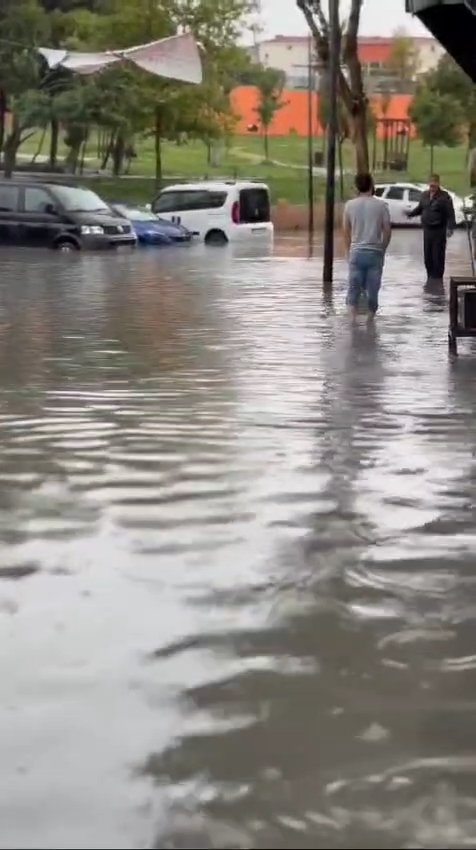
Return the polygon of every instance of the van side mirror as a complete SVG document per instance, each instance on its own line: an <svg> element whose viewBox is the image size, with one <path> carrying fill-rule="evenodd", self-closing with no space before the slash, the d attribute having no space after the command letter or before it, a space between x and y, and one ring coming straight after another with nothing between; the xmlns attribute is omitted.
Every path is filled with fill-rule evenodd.
<svg viewBox="0 0 476 850"><path fill-rule="evenodd" d="M46 214L58 216L59 214L57 209L53 203L47 203L45 206L45 212Z"/></svg>

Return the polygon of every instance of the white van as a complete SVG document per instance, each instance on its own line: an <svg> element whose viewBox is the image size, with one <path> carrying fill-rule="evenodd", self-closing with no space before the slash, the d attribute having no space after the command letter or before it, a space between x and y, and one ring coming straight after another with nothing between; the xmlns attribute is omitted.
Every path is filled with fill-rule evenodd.
<svg viewBox="0 0 476 850"><path fill-rule="evenodd" d="M152 205L153 212L161 217L184 226L198 239L208 244L221 245L243 239L272 239L274 230L271 220L271 209L269 188L266 184L250 182L225 181L223 182L202 182L172 185L162 190Z"/></svg>

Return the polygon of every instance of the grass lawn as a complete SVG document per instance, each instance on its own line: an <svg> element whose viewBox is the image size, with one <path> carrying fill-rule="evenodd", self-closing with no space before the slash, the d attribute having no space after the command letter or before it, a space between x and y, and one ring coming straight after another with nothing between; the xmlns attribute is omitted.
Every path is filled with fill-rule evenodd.
<svg viewBox="0 0 476 850"><path fill-rule="evenodd" d="M236 137L230 141L227 148L222 149L218 167L210 167L207 163L207 152L203 143L195 141L179 146L170 142L163 142L163 160L164 176L167 181L224 177L261 180L270 185L274 201L286 200L292 203L305 203L307 196L307 139L293 136L270 138L270 163L264 162L263 141L259 136ZM154 191L154 143L152 139L144 139L137 143L138 158L133 161L130 180L102 177L77 179L92 185L108 199L121 199L141 202L150 201ZM445 186L460 194L468 193L465 146L454 148L436 148L434 162ZM376 173L376 179L426 181L430 166L430 153L417 140L411 143L409 169L407 173ZM94 139L86 154L86 165L89 170L99 167ZM344 169L353 170L353 146L346 142L343 152ZM37 151L39 135L30 139L20 151L26 156L31 156ZM317 199L324 194L324 179L315 176L315 192ZM345 174L345 195L351 192L352 175ZM322 139L315 139L315 150L322 150ZM47 153L49 144L46 137L43 153ZM60 147L60 156L64 151Z"/></svg>

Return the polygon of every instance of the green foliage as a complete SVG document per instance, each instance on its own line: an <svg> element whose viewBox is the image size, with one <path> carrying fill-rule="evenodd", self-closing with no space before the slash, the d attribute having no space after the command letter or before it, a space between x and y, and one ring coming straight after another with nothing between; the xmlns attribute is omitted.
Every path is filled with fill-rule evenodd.
<svg viewBox="0 0 476 850"><path fill-rule="evenodd" d="M417 92L410 109L409 116L415 125L419 136L424 146L430 147L431 151L430 169L433 170L433 150L435 146L457 147L461 140L461 128L464 120L463 111L450 95L434 91L423 85Z"/></svg>
<svg viewBox="0 0 476 850"><path fill-rule="evenodd" d="M442 95L449 95L463 112L463 122L466 128L469 146L473 147L476 143L476 87L472 81L454 61L450 56L445 54L438 63L437 67L425 75L424 83L429 89Z"/></svg>
<svg viewBox="0 0 476 850"><path fill-rule="evenodd" d="M388 69L391 71L398 81L402 89L410 82L414 80L418 72L420 62L418 49L413 38L406 34L405 30L397 30L393 37L391 49L387 64Z"/></svg>
<svg viewBox="0 0 476 850"><path fill-rule="evenodd" d="M6 134L5 113L0 111L0 148L9 159L11 169L15 154L24 137L32 128L52 126L63 127L73 166L81 146L96 126L109 141L116 167L120 169L126 147L132 144L134 137L158 131L158 115L160 111L160 133L164 138L175 139L187 136L203 139L207 143L231 132L234 121L228 96L239 72L249 64L245 51L236 46L243 24L253 5L251 0L0 0L0 23L3 39L0 43L0 103L6 102L13 115L10 134ZM114 67L92 77L78 77L60 69L48 70L34 48L40 45L83 51L123 48L173 35L185 27L192 31L203 47L204 83L200 86L191 86L153 77L133 67ZM53 151L50 156L52 162L57 158Z"/></svg>
<svg viewBox="0 0 476 850"><path fill-rule="evenodd" d="M456 147L461 142L461 125L463 121L463 111L448 94L441 94L425 87L421 87L417 92L410 109L410 117L416 127L419 136L425 146L433 146L440 145L450 147Z"/></svg>
<svg viewBox="0 0 476 850"><path fill-rule="evenodd" d="M262 68L256 79L256 84L259 94L259 101L256 110L261 126L263 132L265 155L267 161L269 158L269 128L277 112L281 110L286 104L282 99L282 95L285 83L285 76L283 72L273 68Z"/></svg>

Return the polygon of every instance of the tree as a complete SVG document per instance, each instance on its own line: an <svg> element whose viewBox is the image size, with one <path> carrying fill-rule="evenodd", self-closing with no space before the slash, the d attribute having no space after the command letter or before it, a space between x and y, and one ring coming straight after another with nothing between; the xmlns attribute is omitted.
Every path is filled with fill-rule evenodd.
<svg viewBox="0 0 476 850"><path fill-rule="evenodd" d="M424 146L430 147L430 172L434 171L434 146L442 146L453 147L458 145L460 141L461 128L463 121L463 112L450 96L433 91L422 85L417 92L410 109L410 117L417 129L418 134Z"/></svg>
<svg viewBox="0 0 476 850"><path fill-rule="evenodd" d="M11 119L9 131L5 131L3 112L0 133L2 137L2 147L5 177L11 177L15 166L18 149L28 135L37 126L43 124L49 100L46 91L46 78L42 71L41 64L35 48L48 38L49 28L48 17L39 6L36 0L5 0L1 8L0 21L2 36L7 36L0 44L0 84L3 94L4 109L9 108Z"/></svg>
<svg viewBox="0 0 476 850"><path fill-rule="evenodd" d="M420 58L418 49L415 44L414 39L407 35L405 29L399 29L393 35L391 51L387 63L387 67L397 79L400 92L406 89L409 83L413 83L418 72L420 64Z"/></svg>
<svg viewBox="0 0 476 850"><path fill-rule="evenodd" d="M363 0L351 0L349 13L345 27L340 26L341 38L341 58L342 62L338 75L338 84L339 96L345 111L355 149L356 165L357 171L369 171L369 157L367 128L368 101L364 90L362 70L358 54L358 36ZM323 9L322 0L296 0L298 8L302 11L313 37L317 54L324 72L328 71L330 54L329 25ZM343 73L346 68L347 74Z"/></svg>
<svg viewBox="0 0 476 850"><path fill-rule="evenodd" d="M135 135L155 132L157 171L161 170L160 138L177 138L185 134L201 138L208 144L229 132L234 120L228 95L239 69L246 66L245 54L237 45L246 16L253 6L252 0L0 0L0 145L8 174L13 170L18 149L28 133L51 126L50 163L56 163L60 126L64 129L68 149L68 166L75 170L93 126L99 128L104 165L112 158L115 173L120 173ZM172 35L184 28L191 30L204 47L204 85L194 86L157 78L132 67L116 66L91 77L75 75L61 69L50 70L38 55L37 47L42 44L64 49L90 51L128 47ZM8 108L12 113L11 129L5 139L5 116Z"/></svg>
<svg viewBox="0 0 476 850"><path fill-rule="evenodd" d="M243 64L242 53L236 46L246 16L253 6L251 0L134 0L109 0L109 15L105 16L99 29L97 46L104 48L123 47L168 36L183 28L190 30L203 48L204 83L200 86L189 86L172 81L158 80L151 77L142 79L140 88L136 90L136 97L146 105L143 112L145 124L141 129L148 134L155 133L156 175L159 184L161 179L161 138L178 138L184 134L202 138L209 149L212 141L227 131L232 121L230 102L227 95L233 84L234 75ZM122 144L121 135L116 142Z"/></svg>
<svg viewBox="0 0 476 850"><path fill-rule="evenodd" d="M259 94L259 102L256 108L263 134L265 158L269 162L269 129L276 113L284 107L285 103L282 99L282 94L285 82L285 75L282 71L272 68L263 68L257 79L257 86Z"/></svg>
<svg viewBox="0 0 476 850"><path fill-rule="evenodd" d="M424 78L425 85L433 91L451 96L462 108L464 112L464 123L466 130L468 142L468 150L476 146L476 88L473 82L449 55L444 55L440 60L436 68L427 73Z"/></svg>

